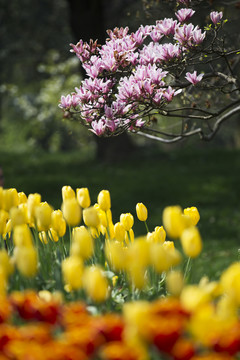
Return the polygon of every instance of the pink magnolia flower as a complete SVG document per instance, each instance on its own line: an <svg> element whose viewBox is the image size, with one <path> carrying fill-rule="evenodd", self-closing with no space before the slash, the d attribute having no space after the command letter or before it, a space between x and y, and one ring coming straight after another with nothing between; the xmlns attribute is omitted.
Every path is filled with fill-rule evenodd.
<svg viewBox="0 0 240 360"><path fill-rule="evenodd" d="M181 22L187 21L192 17L195 12L194 10L187 8L181 8L183 9L179 9L175 14L179 21L179 22L183 23Z"/></svg>
<svg viewBox="0 0 240 360"><path fill-rule="evenodd" d="M202 80L204 74L199 74L198 76L196 71L192 72L194 73L187 72L185 77L188 81L194 85L195 85Z"/></svg>
<svg viewBox="0 0 240 360"><path fill-rule="evenodd" d="M175 29L177 24L177 21L172 19L173 18L166 18L163 20L156 21L156 29L160 31L162 34L166 36L170 34L174 34Z"/></svg>
<svg viewBox="0 0 240 360"><path fill-rule="evenodd" d="M69 109L72 105L72 97L69 93L67 96L61 96L61 103L60 101L59 107L63 109Z"/></svg>
<svg viewBox="0 0 240 360"><path fill-rule="evenodd" d="M92 128L93 129L89 129L98 136L102 135L105 132L106 126L103 120L95 121L97 120L94 121L93 120L91 124Z"/></svg>
<svg viewBox="0 0 240 360"><path fill-rule="evenodd" d="M210 13L210 16L211 20L214 24L215 26L218 22L219 23L223 16L223 13L221 12L214 11Z"/></svg>

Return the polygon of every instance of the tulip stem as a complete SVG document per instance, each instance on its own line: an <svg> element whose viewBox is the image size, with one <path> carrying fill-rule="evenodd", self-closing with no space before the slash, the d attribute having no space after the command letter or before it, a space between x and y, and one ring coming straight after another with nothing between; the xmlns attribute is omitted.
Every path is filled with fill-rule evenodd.
<svg viewBox="0 0 240 360"><path fill-rule="evenodd" d="M144 221L145 226L148 234L149 230L149 229L146 221Z"/></svg>
<svg viewBox="0 0 240 360"><path fill-rule="evenodd" d="M187 263L186 266L184 273L184 279L187 279L191 269L191 257L188 257Z"/></svg>

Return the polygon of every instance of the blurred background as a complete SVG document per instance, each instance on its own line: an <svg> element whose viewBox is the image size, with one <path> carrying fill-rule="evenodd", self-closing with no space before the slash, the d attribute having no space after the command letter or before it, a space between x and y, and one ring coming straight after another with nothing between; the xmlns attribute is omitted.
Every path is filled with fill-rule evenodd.
<svg viewBox="0 0 240 360"><path fill-rule="evenodd" d="M79 86L83 75L77 57L70 52L70 43L77 43L80 38L85 41L98 39L102 44L107 36L106 29L128 25L132 32L141 24L152 24L157 20L166 16L173 17L173 1L145 0L10 0L0 0L0 36L1 42L0 57L0 165L3 171L5 188L14 187L19 191L42 193L42 199L49 202L56 208L61 207L61 187L66 184L75 187L89 187L94 204L98 192L104 188L111 190L114 221L117 221L121 212L135 212L136 202L143 202L149 209L149 224L150 228L161 224L161 212L166 205L198 206L202 219L199 226L206 244L205 252L199 265L203 272L206 265L204 255L211 262L213 274L218 261L223 267L230 257L237 258L240 232L240 209L239 205L240 193L240 126L239 117L234 118L224 124L219 132L211 142L205 144L196 138L173 145L165 145L135 136L127 135L111 139L98 139L87 130L79 125L62 118L62 113L58 106L60 97L73 91L75 86ZM211 10L224 10L224 18L230 19L226 25L227 41L235 47L239 46L240 1L205 0L200 2L194 21L203 27ZM137 235L145 232L143 225L136 222L135 230ZM164 118L165 126L170 126L168 121Z"/></svg>

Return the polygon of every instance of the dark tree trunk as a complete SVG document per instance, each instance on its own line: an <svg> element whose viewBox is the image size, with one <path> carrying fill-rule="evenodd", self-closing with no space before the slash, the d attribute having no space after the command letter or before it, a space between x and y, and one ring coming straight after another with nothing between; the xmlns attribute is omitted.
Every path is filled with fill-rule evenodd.
<svg viewBox="0 0 240 360"><path fill-rule="evenodd" d="M67 0L69 5L70 13L70 23L76 42L81 39L88 42L91 39L96 40L97 38L100 44L104 43L107 35L106 30L104 11L103 0ZM109 161L117 160L124 158L135 148L126 132L118 137L104 138L95 137L97 146L97 157L101 160L111 160Z"/></svg>

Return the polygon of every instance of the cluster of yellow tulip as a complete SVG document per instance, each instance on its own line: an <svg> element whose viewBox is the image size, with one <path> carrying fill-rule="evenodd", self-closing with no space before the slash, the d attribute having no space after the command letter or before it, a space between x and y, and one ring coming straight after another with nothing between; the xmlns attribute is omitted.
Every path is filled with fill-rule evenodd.
<svg viewBox="0 0 240 360"><path fill-rule="evenodd" d="M77 188L75 192L70 186L63 186L62 191L62 209L54 210L46 201L42 203L40 194L31 194L27 197L23 192L19 192L15 189L6 189L0 188L0 232L2 248L0 255L0 261L1 293L7 292L7 279L14 271L14 266L24 277L33 277L40 272L47 262L46 276L51 276L51 271L57 261L56 253L60 251L60 268L65 290L68 294L76 290L83 289L86 295L96 302L103 302L111 293L111 288L117 284L131 292L152 288L159 292L159 284L162 280L162 274L169 273L167 277L168 289L173 293L180 292L183 281L183 277L179 271L174 272L170 271L181 262L182 254L174 247L174 241L166 241L166 232L173 239L180 238L183 251L188 257L193 258L199 254L202 247L200 234L196 226L200 217L196 207L187 208L183 211L178 205L165 208L163 214L163 226L156 226L154 231L150 232L147 225L148 211L145 205L141 203L136 204L136 214L138 219L146 224L147 232L145 236L135 237L133 229L134 217L131 213L124 213L120 215L119 221L114 224L112 219L110 194L108 190L102 190L98 195L96 203L92 207L88 188ZM68 224L70 228L70 239L63 239ZM111 273L111 281L107 278L106 273Z"/></svg>

